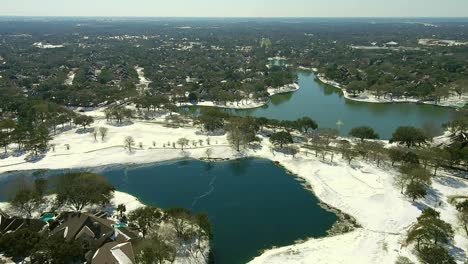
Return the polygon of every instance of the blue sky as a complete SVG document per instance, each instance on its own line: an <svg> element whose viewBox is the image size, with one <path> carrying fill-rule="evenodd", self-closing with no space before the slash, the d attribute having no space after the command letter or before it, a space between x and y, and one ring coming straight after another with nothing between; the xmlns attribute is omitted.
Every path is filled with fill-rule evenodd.
<svg viewBox="0 0 468 264"><path fill-rule="evenodd" d="M468 17L468 0L0 0L0 16L139 16L162 17Z"/></svg>

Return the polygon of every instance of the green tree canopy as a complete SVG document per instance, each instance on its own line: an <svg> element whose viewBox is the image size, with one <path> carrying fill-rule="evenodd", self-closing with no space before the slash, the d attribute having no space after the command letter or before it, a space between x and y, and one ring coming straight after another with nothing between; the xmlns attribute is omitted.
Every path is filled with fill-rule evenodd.
<svg viewBox="0 0 468 264"><path fill-rule="evenodd" d="M361 142L365 140L363 139L378 139L379 137L379 135L375 132L373 128L366 126L360 126L362 127L357 127L352 129L349 133L350 136L358 138L362 141Z"/></svg>
<svg viewBox="0 0 468 264"><path fill-rule="evenodd" d="M393 132L392 136L390 140L390 144L396 142L403 145L404 144L409 148L413 146L424 144L428 141L429 141L429 139L425 134L422 129L417 128L409 126L401 126L403 127L398 127L394 133Z"/></svg>
<svg viewBox="0 0 468 264"><path fill-rule="evenodd" d="M279 132L272 134L270 138L270 142L275 145L280 145L281 149L283 146L283 145L293 143L293 141L292 137L290 133L285 131L280 131L282 132Z"/></svg>
<svg viewBox="0 0 468 264"><path fill-rule="evenodd" d="M113 195L114 187L103 177L99 175L91 173L69 173L59 177L56 190L57 195L56 199L59 204L70 205L77 211L81 211L86 206L96 204L105 204L109 202Z"/></svg>
<svg viewBox="0 0 468 264"><path fill-rule="evenodd" d="M152 227L157 226L161 223L163 214L160 209L153 207L149 206L145 206L137 209L129 213L129 222L135 225L138 230L142 233L143 237L147 237L146 236Z"/></svg>

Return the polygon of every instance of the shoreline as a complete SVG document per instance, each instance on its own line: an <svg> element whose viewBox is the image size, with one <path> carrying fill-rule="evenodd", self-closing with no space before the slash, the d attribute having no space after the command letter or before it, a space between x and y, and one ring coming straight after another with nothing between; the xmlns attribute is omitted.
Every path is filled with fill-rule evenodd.
<svg viewBox="0 0 468 264"><path fill-rule="evenodd" d="M357 97L350 95L342 85L332 80L326 78L317 74L315 74L316 80L323 84L331 86L336 89L339 89L343 94L344 98L353 101L366 103L385 104L399 103L420 104L430 105L440 107L447 107L455 109L460 109L466 104L468 104L468 95L463 95L460 99L458 95L449 97L449 99L444 100L439 103L435 103L430 101L423 101L419 99L412 98L396 99L383 99L377 98L373 95L368 93L367 91L357 96ZM318 72L311 69L310 70L316 73Z"/></svg>
<svg viewBox="0 0 468 264"><path fill-rule="evenodd" d="M254 101L250 99L242 99L239 103L235 102L228 102L225 104L217 104L212 101L206 101L194 103L183 103L178 106L182 106L180 107L187 106L197 106L214 107L224 109L229 109L242 110L253 109L265 106L271 101L271 97L277 95L281 94L294 92L298 91L301 87L296 83L291 83L293 84L288 84L278 88L268 88L269 97L268 100L262 101Z"/></svg>

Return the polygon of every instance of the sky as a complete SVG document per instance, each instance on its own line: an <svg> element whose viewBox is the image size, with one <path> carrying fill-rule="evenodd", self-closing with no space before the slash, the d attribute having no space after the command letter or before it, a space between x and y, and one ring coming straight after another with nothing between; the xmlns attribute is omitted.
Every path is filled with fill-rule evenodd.
<svg viewBox="0 0 468 264"><path fill-rule="evenodd" d="M468 17L468 0L0 0L0 16L107 16L174 17Z"/></svg>

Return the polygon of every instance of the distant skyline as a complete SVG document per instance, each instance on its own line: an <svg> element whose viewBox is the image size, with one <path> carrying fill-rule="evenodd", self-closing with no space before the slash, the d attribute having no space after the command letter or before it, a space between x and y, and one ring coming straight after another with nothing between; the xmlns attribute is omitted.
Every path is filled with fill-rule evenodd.
<svg viewBox="0 0 468 264"><path fill-rule="evenodd" d="M468 0L72 0L1 0L0 16L99 16L150 17L468 17Z"/></svg>

